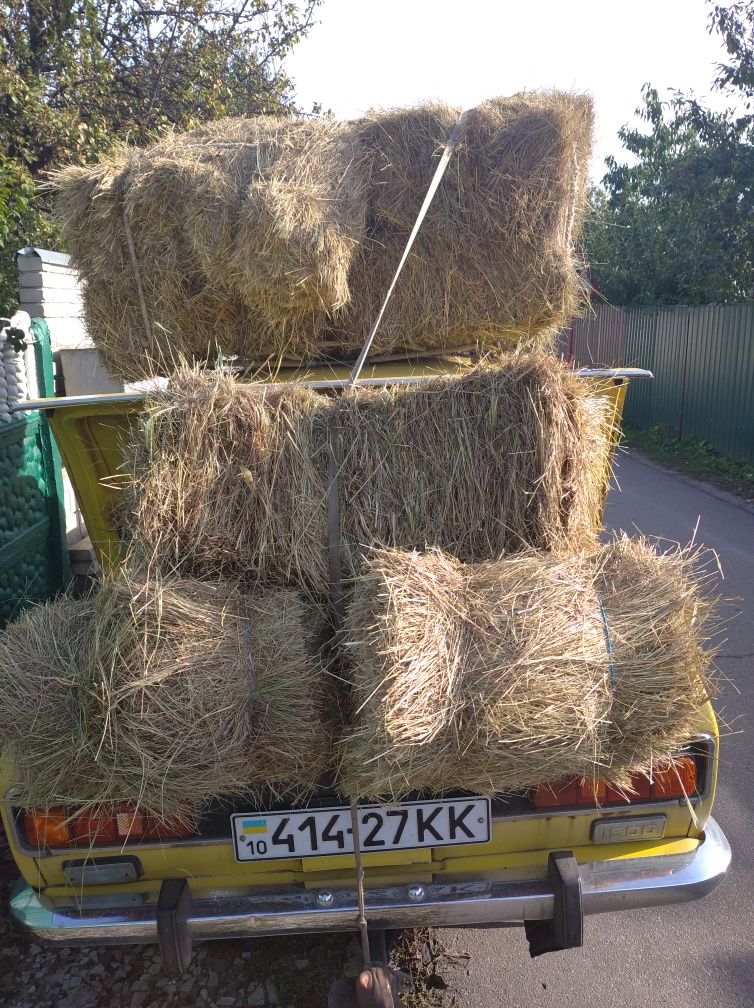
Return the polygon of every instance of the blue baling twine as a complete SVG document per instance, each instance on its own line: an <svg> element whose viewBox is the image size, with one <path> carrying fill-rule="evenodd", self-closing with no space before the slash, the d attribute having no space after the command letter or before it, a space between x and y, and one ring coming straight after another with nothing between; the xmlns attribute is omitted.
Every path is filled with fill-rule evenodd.
<svg viewBox="0 0 754 1008"><path fill-rule="evenodd" d="M601 599L598 596L598 602L603 622L603 628L609 661L609 669L611 690L615 692L617 681L617 669L614 660L614 655L608 620L607 614Z"/></svg>

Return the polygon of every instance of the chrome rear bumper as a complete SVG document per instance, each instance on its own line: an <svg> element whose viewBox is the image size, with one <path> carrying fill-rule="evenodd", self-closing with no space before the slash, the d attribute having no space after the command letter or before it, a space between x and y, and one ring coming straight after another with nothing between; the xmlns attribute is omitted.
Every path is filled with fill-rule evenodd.
<svg viewBox="0 0 754 1008"><path fill-rule="evenodd" d="M365 894L370 927L409 928L428 926L472 926L482 924L520 924L527 920L547 920L553 916L553 893L546 879L522 881L483 881L441 882L422 886L422 898L410 900L406 887L369 888ZM723 878L730 864L731 850L721 828L710 818L701 843L693 853L636 859L592 862L579 865L584 914L677 903L697 899L711 892ZM242 893L220 893L214 898L193 900L186 923L194 941L214 939L356 929L357 901L353 890L333 890L330 903L311 890L289 887L283 890L250 889ZM33 888L19 883L10 902L14 919L40 940L70 945L141 943L157 941L156 909L154 903L113 909L46 909Z"/></svg>

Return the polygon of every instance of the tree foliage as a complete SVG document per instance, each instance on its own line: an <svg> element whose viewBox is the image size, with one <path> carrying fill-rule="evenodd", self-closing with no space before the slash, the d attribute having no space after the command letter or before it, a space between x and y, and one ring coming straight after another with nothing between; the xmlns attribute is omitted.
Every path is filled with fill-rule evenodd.
<svg viewBox="0 0 754 1008"><path fill-rule="evenodd" d="M737 111L712 112L697 99L677 91L663 102L655 88L645 84L642 107L636 111L647 128L623 128L618 135L626 151L634 156L630 165L608 157L601 187L592 188L584 244L594 286L610 303L627 305L746 301L754 296L754 116L751 109L754 92L754 1L715 6L710 13L710 28L723 36L730 60L718 67L714 87L736 99Z"/></svg>
<svg viewBox="0 0 754 1008"><path fill-rule="evenodd" d="M220 116L276 112L292 107L291 83L281 66L283 58L309 29L319 0L296 3L279 0L167 0L158 4L135 0L12 0L0 7L0 152L0 246L4 271L0 284L0 306L14 288L8 263L17 246L52 239L38 187L46 172L59 164L90 162L117 140L140 143L172 127L187 128Z"/></svg>

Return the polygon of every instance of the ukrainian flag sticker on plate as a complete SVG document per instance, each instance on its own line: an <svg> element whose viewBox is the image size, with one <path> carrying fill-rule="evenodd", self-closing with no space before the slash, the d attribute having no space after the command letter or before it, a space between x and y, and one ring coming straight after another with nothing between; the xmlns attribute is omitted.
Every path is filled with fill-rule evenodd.
<svg viewBox="0 0 754 1008"><path fill-rule="evenodd" d="M242 819L241 821L242 831L245 836L264 834L267 832L267 819Z"/></svg>

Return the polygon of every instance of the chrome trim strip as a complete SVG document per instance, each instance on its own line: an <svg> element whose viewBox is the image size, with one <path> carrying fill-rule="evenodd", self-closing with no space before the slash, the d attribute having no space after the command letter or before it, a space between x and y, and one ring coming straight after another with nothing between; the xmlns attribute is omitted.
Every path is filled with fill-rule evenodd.
<svg viewBox="0 0 754 1008"><path fill-rule="evenodd" d="M53 397L26 401L15 404L11 409L12 413L41 409L48 409L87 405L118 403L126 404L141 401L147 397L145 391L84 395L65 397ZM635 379L654 378L653 372L644 369L622 368L581 368L574 372L577 377L611 379ZM357 383L359 387L378 387L386 385L408 385L427 381L441 376L440 374L360 379ZM349 379L332 379L334 380L306 381L298 383L307 388L315 390L330 390L345 389ZM281 382L257 383L259 388L275 389L291 383Z"/></svg>
<svg viewBox="0 0 754 1008"><path fill-rule="evenodd" d="M666 812L681 806L688 807L685 799L662 799L655 801L649 801L628 805L582 806L554 807L550 809L544 808L530 812L523 812L509 816L493 816L492 821L497 822L565 817L573 817L579 815L585 815L590 817L602 815L622 815L633 816L644 813L657 813ZM695 795L690 801L693 807L701 801L700 797Z"/></svg>
<svg viewBox="0 0 754 1008"><path fill-rule="evenodd" d="M689 853L587 863L580 866L583 906L586 914L691 901L709 893L720 883L730 864L731 850L721 829L711 818L699 846ZM525 920L547 919L553 914L553 895L546 880L448 881L425 885L423 902L410 902L405 886L366 889L366 904L370 923L376 927L469 926L490 923L520 924ZM187 923L194 940L356 929L358 904L355 891L333 890L333 901L326 909L317 906L317 892L297 887L268 890L250 889L242 895L218 894L192 902ZM154 906L106 910L46 909L33 889L21 882L13 893L10 910L15 920L40 940L70 945L111 944L154 942L157 936Z"/></svg>
<svg viewBox="0 0 754 1008"><path fill-rule="evenodd" d="M618 368L596 367L581 367L575 372L578 377L618 379L654 379L654 375L652 371L638 368Z"/></svg>
<svg viewBox="0 0 754 1008"><path fill-rule="evenodd" d="M141 392L127 393L99 394L60 397L50 397L25 401L14 404L11 412L16 413L41 409L50 409L92 404L127 403L140 401L145 398L145 393Z"/></svg>

